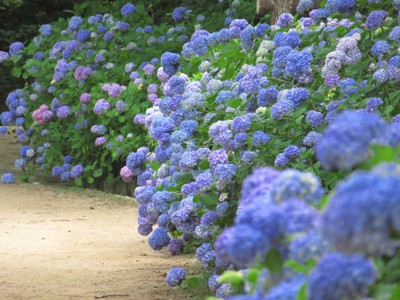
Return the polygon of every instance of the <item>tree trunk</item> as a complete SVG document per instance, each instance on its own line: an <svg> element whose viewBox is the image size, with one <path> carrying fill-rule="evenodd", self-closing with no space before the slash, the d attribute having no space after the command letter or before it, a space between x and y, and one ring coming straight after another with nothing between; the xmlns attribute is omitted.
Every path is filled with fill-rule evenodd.
<svg viewBox="0 0 400 300"><path fill-rule="evenodd" d="M257 0L257 14L263 15L267 14L271 14L271 24L275 24L278 18L282 13L286 13L288 12L294 14L296 13L296 8L299 3L299 0ZM321 0L314 0L314 7L319 7Z"/></svg>
<svg viewBox="0 0 400 300"><path fill-rule="evenodd" d="M299 2L299 0L273 0L275 1L275 5L274 9L271 13L271 24L275 24L279 16L284 13L294 13Z"/></svg>

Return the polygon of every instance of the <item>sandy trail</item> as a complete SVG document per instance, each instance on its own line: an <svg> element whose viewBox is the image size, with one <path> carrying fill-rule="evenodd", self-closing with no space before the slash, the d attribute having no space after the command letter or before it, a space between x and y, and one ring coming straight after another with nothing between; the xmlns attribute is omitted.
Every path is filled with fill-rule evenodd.
<svg viewBox="0 0 400 300"><path fill-rule="evenodd" d="M180 256L172 257L166 251L156 252L149 247L146 239L138 234L136 230L137 211L131 200L110 201L117 197L94 191L66 189L60 186L36 185L25 183L19 183L12 185L0 184L0 299L93 299L97 296L117 295L106 299L186 299L192 296L185 291L166 287L164 275L172 266L191 267L196 268L194 260L190 257Z"/></svg>

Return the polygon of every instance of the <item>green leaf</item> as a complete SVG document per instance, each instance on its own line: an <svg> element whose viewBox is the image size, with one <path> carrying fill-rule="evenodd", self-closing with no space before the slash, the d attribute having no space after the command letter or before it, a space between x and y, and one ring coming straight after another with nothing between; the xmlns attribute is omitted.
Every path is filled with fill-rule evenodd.
<svg viewBox="0 0 400 300"><path fill-rule="evenodd" d="M230 271L225 271L222 275L218 277L218 282L223 283L229 283L233 285L233 286L237 286L243 283L244 277L243 273L240 271L236 271L228 270Z"/></svg>
<svg viewBox="0 0 400 300"><path fill-rule="evenodd" d="M301 264L296 261L292 260L289 260L285 262L285 266L292 268L295 271L301 273L307 274L314 268L316 263L315 260L308 260L305 264Z"/></svg>
<svg viewBox="0 0 400 300"><path fill-rule="evenodd" d="M92 184L94 181L93 176L92 178L91 176L87 178L87 182L90 184Z"/></svg>
<svg viewBox="0 0 400 300"><path fill-rule="evenodd" d="M256 269L250 269L247 276L247 281L253 284L254 285L256 285L258 280L258 278L260 274L260 270Z"/></svg>
<svg viewBox="0 0 400 300"><path fill-rule="evenodd" d="M284 261L281 254L279 250L275 248L271 248L268 252L265 259L265 264L268 269L273 273L280 273L282 270Z"/></svg>
<svg viewBox="0 0 400 300"><path fill-rule="evenodd" d="M202 286L204 286L205 282L205 279L201 276L196 276L194 277L190 277L186 279L186 283L188 288L194 288Z"/></svg>
<svg viewBox="0 0 400 300"><path fill-rule="evenodd" d="M18 68L13 68L11 71L12 76L19 78L21 75L21 70Z"/></svg>
<svg viewBox="0 0 400 300"><path fill-rule="evenodd" d="M82 178L76 178L74 181L76 185L81 186L83 185Z"/></svg>
<svg viewBox="0 0 400 300"><path fill-rule="evenodd" d="M393 291L392 292L391 296L389 300L396 300L400 299L400 284L397 284L397 285Z"/></svg>
<svg viewBox="0 0 400 300"><path fill-rule="evenodd" d="M243 100L239 98L237 99L231 99L226 101L226 105L229 107L237 109L235 108L237 108L241 105L243 101Z"/></svg>
<svg viewBox="0 0 400 300"><path fill-rule="evenodd" d="M157 171L160 167L160 165L157 161L153 160L150 164L150 166L153 171Z"/></svg>
<svg viewBox="0 0 400 300"><path fill-rule="evenodd" d="M93 172L93 177L98 178L96 177L100 177L103 173L102 169L98 169Z"/></svg>
<svg viewBox="0 0 400 300"><path fill-rule="evenodd" d="M306 283L305 283L300 289L296 297L296 300L306 300L307 298L307 287L308 287Z"/></svg>

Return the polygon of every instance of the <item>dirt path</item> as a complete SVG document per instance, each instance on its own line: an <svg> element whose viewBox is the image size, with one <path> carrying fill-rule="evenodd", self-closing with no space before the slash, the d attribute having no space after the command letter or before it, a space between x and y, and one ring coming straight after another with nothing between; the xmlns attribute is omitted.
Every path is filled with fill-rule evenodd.
<svg viewBox="0 0 400 300"><path fill-rule="evenodd" d="M156 252L149 247L146 239L138 234L135 227L137 212L131 200L122 200L115 202L116 197L95 191L81 190L73 191L57 186L48 186L20 183L13 185L0 184L0 299L93 299L97 296L117 294L126 296L111 296L106 299L186 299L190 297L187 292L166 287L164 275L166 271L175 265L196 268L194 260L183 256L172 257L166 251Z"/></svg>

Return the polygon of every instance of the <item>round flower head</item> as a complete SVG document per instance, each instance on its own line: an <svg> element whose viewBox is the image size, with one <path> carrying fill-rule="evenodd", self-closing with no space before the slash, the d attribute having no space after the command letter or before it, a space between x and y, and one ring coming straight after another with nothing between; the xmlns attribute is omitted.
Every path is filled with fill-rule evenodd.
<svg viewBox="0 0 400 300"><path fill-rule="evenodd" d="M4 51L0 51L0 63L2 63L8 60L9 60L10 55L6 52Z"/></svg>
<svg viewBox="0 0 400 300"><path fill-rule="evenodd" d="M2 183L9 184L14 183L15 181L13 174L10 173L6 173L2 175L1 180Z"/></svg>
<svg viewBox="0 0 400 300"><path fill-rule="evenodd" d="M228 228L219 235L215 243L215 250L218 258L228 263L234 263L240 266L247 266L254 262L258 257L260 258L264 257L268 250L268 243L262 233L247 225L235 225L235 226Z"/></svg>
<svg viewBox="0 0 400 300"><path fill-rule="evenodd" d="M277 25L282 28L288 27L292 25L293 21L293 15L289 13L284 13L279 16L279 17L276 24Z"/></svg>
<svg viewBox="0 0 400 300"><path fill-rule="evenodd" d="M171 254L174 255L180 254L182 251L182 247L183 249L184 242L182 239L178 238L172 238L169 245L168 244L168 249Z"/></svg>
<svg viewBox="0 0 400 300"><path fill-rule="evenodd" d="M155 229L150 237L149 236L148 242L151 248L157 251L161 250L164 247L168 246L168 245L170 242L170 238L168 235L167 231L163 227L159 227Z"/></svg>
<svg viewBox="0 0 400 300"><path fill-rule="evenodd" d="M183 21L185 16L186 10L184 7L176 7L172 13L172 16L173 20L177 23L179 23Z"/></svg>
<svg viewBox="0 0 400 300"><path fill-rule="evenodd" d="M184 280L186 276L186 272L184 269L177 267L173 267L167 274L166 279L167 285L170 286L176 286L180 284Z"/></svg>
<svg viewBox="0 0 400 300"><path fill-rule="evenodd" d="M40 33L44 36L50 36L52 33L52 26L49 24L45 24L41 26L39 32L40 30Z"/></svg>
<svg viewBox="0 0 400 300"><path fill-rule="evenodd" d="M357 254L349 255L345 255L337 253L331 253L323 257L318 263L316 267L311 273L309 280L308 293L308 299L313 300L359 299L366 295L368 291L368 286L374 282L376 278L376 272L371 262L362 256Z"/></svg>
<svg viewBox="0 0 400 300"><path fill-rule="evenodd" d="M322 220L322 231L324 236L331 244L338 251L350 253L359 252L371 256L393 255L400 244L397 240L393 239L390 233L400 229L400 200L399 195L396 191L400 183L400 176L394 172L394 176L382 174L380 171L366 173L362 172L358 172L342 183L337 186L323 215Z"/></svg>
<svg viewBox="0 0 400 300"><path fill-rule="evenodd" d="M9 52L11 56L16 56L20 54L20 53L24 48L24 47L23 43L19 42L15 42L11 44L10 45L10 50Z"/></svg>
<svg viewBox="0 0 400 300"><path fill-rule="evenodd" d="M334 120L328 127L321 138L316 145L316 155L323 168L328 169L349 169L363 160L367 157L371 143L377 138L383 134L387 125L379 116L360 111L345 111Z"/></svg>
<svg viewBox="0 0 400 300"><path fill-rule="evenodd" d="M374 11L369 14L365 23L367 29L374 30L378 29L379 27L383 25L384 20L387 15L387 12L383 10L379 10L381 11Z"/></svg>
<svg viewBox="0 0 400 300"><path fill-rule="evenodd" d="M132 14L136 12L136 8L134 4L130 3L128 3L124 5L121 9L121 15L123 16L127 16Z"/></svg>
<svg viewBox="0 0 400 300"><path fill-rule="evenodd" d="M179 54L168 52L166 52L162 54L161 58L161 62L163 69L163 71L167 74L171 76L175 74L178 71L179 67Z"/></svg>

